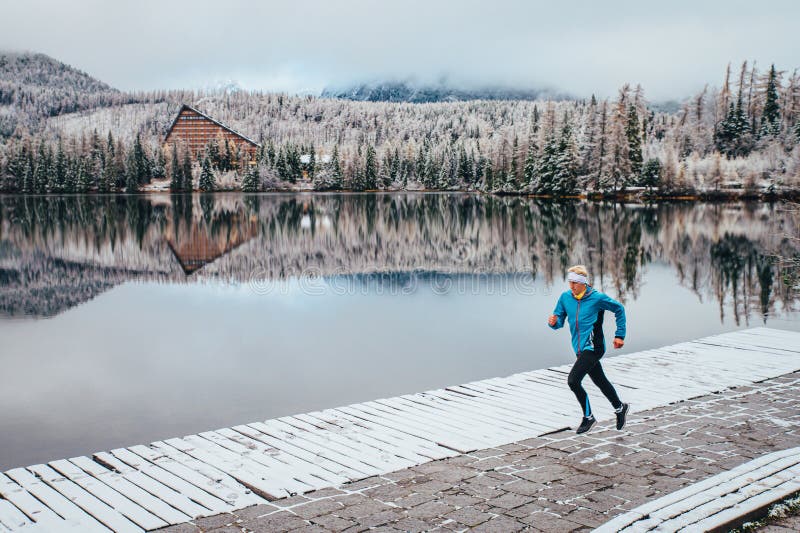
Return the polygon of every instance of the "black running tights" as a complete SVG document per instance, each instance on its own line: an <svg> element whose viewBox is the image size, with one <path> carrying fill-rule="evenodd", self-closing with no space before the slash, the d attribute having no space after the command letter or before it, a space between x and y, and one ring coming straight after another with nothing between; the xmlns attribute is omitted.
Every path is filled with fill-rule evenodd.
<svg viewBox="0 0 800 533"><path fill-rule="evenodd" d="M584 351L579 354L568 376L568 384L570 388L575 394L582 409L585 417L591 416L592 412L587 393L581 385L583 378L588 374L591 379L603 393L616 410L622 405L614 387L605 375L600 362L600 358L592 351Z"/></svg>

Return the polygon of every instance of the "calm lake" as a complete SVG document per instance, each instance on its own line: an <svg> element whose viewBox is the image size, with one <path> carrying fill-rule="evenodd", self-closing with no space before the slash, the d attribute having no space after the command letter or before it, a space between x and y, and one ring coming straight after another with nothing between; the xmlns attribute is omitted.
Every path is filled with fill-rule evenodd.
<svg viewBox="0 0 800 533"><path fill-rule="evenodd" d="M629 331L625 347L607 357L737 329L764 325L800 331L797 294L772 256L800 254L790 237L799 235L797 216L779 204L664 204L653 206L571 202L562 203L466 194L243 194L29 197L0 197L0 470L249 422L572 362L567 330L552 332L545 324L559 293L566 289L564 269L574 263L586 263L598 288L626 304ZM606 336L613 336L613 314L605 319Z"/></svg>

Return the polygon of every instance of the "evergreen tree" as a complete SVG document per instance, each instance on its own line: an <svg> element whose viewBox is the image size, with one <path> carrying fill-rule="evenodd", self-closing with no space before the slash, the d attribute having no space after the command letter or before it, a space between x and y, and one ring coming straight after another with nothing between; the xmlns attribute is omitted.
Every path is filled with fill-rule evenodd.
<svg viewBox="0 0 800 533"><path fill-rule="evenodd" d="M113 157L111 153L106 153L104 160L104 164L102 169L98 186L98 191L103 193L111 191L116 181L116 176Z"/></svg>
<svg viewBox="0 0 800 533"><path fill-rule="evenodd" d="M777 135L780 131L780 113L777 76L774 63L770 70L766 87L765 102L761 120L760 136L773 135Z"/></svg>
<svg viewBox="0 0 800 533"><path fill-rule="evenodd" d="M72 193L76 192L77 184L81 165L79 156L67 161L67 167L63 191L68 193Z"/></svg>
<svg viewBox="0 0 800 533"><path fill-rule="evenodd" d="M538 161L538 165L535 173L537 177L537 181L534 187L534 192L543 193L548 193L555 192L557 187L556 179L558 172L558 162L559 158L558 141L552 134L547 137L541 156Z"/></svg>
<svg viewBox="0 0 800 533"><path fill-rule="evenodd" d="M641 127L636 107L631 103L628 112L626 134L628 141L628 154L630 161L631 174L637 179L641 174L643 161L642 146Z"/></svg>
<svg viewBox="0 0 800 533"><path fill-rule="evenodd" d="M35 168L33 190L37 193L45 193L47 188L48 180L51 174L50 163L50 158L44 144L44 141L41 141L38 149Z"/></svg>
<svg viewBox="0 0 800 533"><path fill-rule="evenodd" d="M340 165L338 148L335 144L329 165L330 178L331 188L338 190L343 187L343 173Z"/></svg>
<svg viewBox="0 0 800 533"><path fill-rule="evenodd" d="M181 186L181 190L190 191L194 190L193 177L193 173L191 157L190 153L188 149L186 149L183 156L181 177L182 179Z"/></svg>
<svg viewBox="0 0 800 533"><path fill-rule="evenodd" d="M528 142L528 146L523 171L523 179L524 187L532 190L535 186L537 163L537 150L534 125L532 123L530 130Z"/></svg>
<svg viewBox="0 0 800 533"><path fill-rule="evenodd" d="M315 175L316 169L316 153L315 147L312 142L309 149L309 156L310 154L309 162L307 166L307 170L308 178L313 181Z"/></svg>
<svg viewBox="0 0 800 533"><path fill-rule="evenodd" d="M554 194L562 195L573 194L577 187L578 154L572 129L569 120L565 120L557 148L554 155L554 168L552 185L551 189Z"/></svg>
<svg viewBox="0 0 800 533"><path fill-rule="evenodd" d="M47 188L48 192L63 192L65 185L67 169L67 162L66 157L61 139L59 138L53 171L48 174L48 181Z"/></svg>
<svg viewBox="0 0 800 533"><path fill-rule="evenodd" d="M364 188L366 189L373 190L377 188L377 181L378 173L375 148L370 144L369 144L366 151L364 173Z"/></svg>
<svg viewBox="0 0 800 533"><path fill-rule="evenodd" d="M257 165L251 165L248 170L242 182L242 191L248 193L259 192L260 186L261 181Z"/></svg>
<svg viewBox="0 0 800 533"><path fill-rule="evenodd" d="M206 192L210 192L214 190L215 186L215 178L211 168L211 164L208 157L204 157L202 161L202 166L199 181L199 190Z"/></svg>
<svg viewBox="0 0 800 533"><path fill-rule="evenodd" d="M76 192L83 193L87 192L91 186L91 177L87 162L85 158L80 158L78 166L78 170L76 186Z"/></svg>
<svg viewBox="0 0 800 533"><path fill-rule="evenodd" d="M173 145L171 151L171 161L170 184L170 190L175 191L179 191L183 189L184 180L183 177L183 169L179 162L177 146Z"/></svg>
<svg viewBox="0 0 800 533"><path fill-rule="evenodd" d="M660 183L661 173L661 163L659 159L651 158L643 165L641 185L649 188L658 187Z"/></svg>

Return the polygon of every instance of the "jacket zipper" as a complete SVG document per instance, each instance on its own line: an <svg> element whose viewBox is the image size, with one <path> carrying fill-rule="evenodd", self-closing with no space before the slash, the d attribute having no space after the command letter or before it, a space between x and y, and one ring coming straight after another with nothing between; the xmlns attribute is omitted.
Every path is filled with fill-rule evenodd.
<svg viewBox="0 0 800 533"><path fill-rule="evenodd" d="M581 338L580 340L579 319L579 314L580 304L581 300L579 299L577 302L576 319L576 329L578 341L578 352L576 353L580 354L582 350L581 349L581 344L580 346Z"/></svg>

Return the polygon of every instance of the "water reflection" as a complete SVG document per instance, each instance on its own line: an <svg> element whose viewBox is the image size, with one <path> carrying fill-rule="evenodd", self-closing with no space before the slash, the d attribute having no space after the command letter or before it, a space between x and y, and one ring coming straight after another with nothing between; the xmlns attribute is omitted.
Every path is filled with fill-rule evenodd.
<svg viewBox="0 0 800 533"><path fill-rule="evenodd" d="M655 206L541 202L522 198L500 198L466 194L406 194L258 195L224 194L210 195L22 197L0 197L0 311L7 315L53 316L90 299L116 285L130 280L187 283L210 279L249 284L252 290L267 292L273 283L292 278L321 278L324 284L354 276L371 279L378 285L408 289L410 281L422 275L438 276L441 291L464 290L453 275L508 279L494 274L522 274L519 280L560 281L566 266L578 262L586 263L602 288L624 301L637 300L649 263L665 263L675 270L681 283L702 299L718 303L721 321L731 312L737 324L757 316L763 321L778 310L794 309L797 293L782 281L786 273L777 268L772 255L799 253L789 236L798 234L797 221L790 212L769 204L679 204Z"/></svg>

